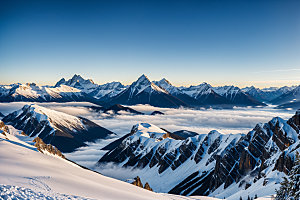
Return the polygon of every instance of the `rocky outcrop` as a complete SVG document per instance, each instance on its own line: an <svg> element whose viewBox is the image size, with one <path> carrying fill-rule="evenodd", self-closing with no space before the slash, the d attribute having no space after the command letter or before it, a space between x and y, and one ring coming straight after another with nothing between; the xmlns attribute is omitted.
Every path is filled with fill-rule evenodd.
<svg viewBox="0 0 300 200"><path fill-rule="evenodd" d="M144 186L144 189L151 191L153 191L148 182L146 182Z"/></svg>
<svg viewBox="0 0 300 200"><path fill-rule="evenodd" d="M132 182L133 185L143 188L143 185L141 181L139 176L137 176L134 181L135 182Z"/></svg>
<svg viewBox="0 0 300 200"><path fill-rule="evenodd" d="M34 145L37 149L39 151L42 153L45 153L46 152L50 154L58 156L65 159L65 156L55 147L53 145L44 143L42 139L38 137L36 137L33 141L35 143Z"/></svg>
<svg viewBox="0 0 300 200"><path fill-rule="evenodd" d="M134 178L134 182L132 182L133 185L143 188L150 191L153 191L148 182L147 181L143 187L143 185L139 176L136 176L138 177Z"/></svg>
<svg viewBox="0 0 300 200"><path fill-rule="evenodd" d="M6 134L9 134L9 130L8 126L6 126L4 122L0 120L0 133L6 137Z"/></svg>

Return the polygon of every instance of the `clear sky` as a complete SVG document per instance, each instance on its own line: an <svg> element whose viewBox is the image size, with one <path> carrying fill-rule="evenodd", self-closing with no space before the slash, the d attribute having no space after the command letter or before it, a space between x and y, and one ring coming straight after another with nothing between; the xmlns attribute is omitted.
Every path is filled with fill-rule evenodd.
<svg viewBox="0 0 300 200"><path fill-rule="evenodd" d="M69 78L74 74L80 74L85 78L91 78L99 84L111 81L120 81L128 85L144 73L152 80L157 80L165 77L175 85L185 85L198 84L204 81L214 85L234 84L238 86L253 85L260 87L290 85L300 84L300 0L210 0L186 1L149 0L123 1L105 0L101 1L81 0L48 0L27 1L1 0L0 8L0 84L7 84L17 82L35 82L39 84L53 84L62 77Z"/></svg>

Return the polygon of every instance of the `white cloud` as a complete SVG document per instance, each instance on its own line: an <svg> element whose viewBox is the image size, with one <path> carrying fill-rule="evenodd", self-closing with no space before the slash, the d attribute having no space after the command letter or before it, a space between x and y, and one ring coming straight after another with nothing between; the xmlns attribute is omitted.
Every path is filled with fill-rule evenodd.
<svg viewBox="0 0 300 200"><path fill-rule="evenodd" d="M72 115L85 117L106 128L116 133L120 136L129 133L133 125L142 122L148 122L171 131L171 132L184 129L187 130L194 131L200 134L205 134L212 130L217 130L222 133L226 134L231 133L246 133L252 129L259 122L263 123L268 121L277 116L287 119L293 115L294 111L274 109L272 107L260 108L246 108L224 109L201 109L197 110L180 108L182 109L160 108L147 105L141 105L129 106L132 108L141 112L146 113L146 115L134 115L127 113L122 113L122 115L113 115L95 112L87 108L86 106L95 105L87 102L70 102L68 103L37 103L37 104L59 111L67 113ZM21 108L26 104L31 104L27 102L15 102L11 103L0 103L0 112L7 114ZM164 115L148 115L156 110L166 113Z"/></svg>
<svg viewBox="0 0 300 200"><path fill-rule="evenodd" d="M121 167L116 165L112 163L108 163L106 164L101 164L101 165L94 168L94 170L95 170L106 176L120 180L125 181L129 179L133 179L129 181L129 182L133 182L133 180L136 176L140 175L142 171L141 169L135 169L132 167Z"/></svg>
<svg viewBox="0 0 300 200"><path fill-rule="evenodd" d="M162 111L166 115L117 115L112 118L107 118L101 115L96 118L93 116L86 116L95 122L113 131L119 135L123 135L129 132L134 124L142 122L146 122L154 124L162 128L164 128L172 132L185 129L186 130L194 131L201 134L205 134L212 130L217 130L222 133L226 134L233 133L246 133L252 129L256 124L260 122L264 123L270 120L274 117L279 116L285 119L289 118L293 115L293 111L279 110L267 107L268 108L246 108L224 109L203 109L199 110L187 109L179 109L161 108L145 105L130 106L136 110L148 114L156 110Z"/></svg>
<svg viewBox="0 0 300 200"><path fill-rule="evenodd" d="M200 134L206 134L212 130L217 130L221 133L227 134L232 133L248 133L258 123L266 123L274 117L279 116L285 119L291 118L295 111L275 109L271 107L261 108L246 108L224 109L199 109L201 110L184 109L159 108L147 105L143 105L129 106L132 108L141 112L146 113L146 115L134 115L130 114L116 115L112 115L94 112L86 108L85 106L94 105L89 103L39 103L40 105L59 111L78 116L80 115L89 119L103 127L104 127L118 134L118 138L130 132L132 126L138 123L145 122L151 123L172 132L180 130L188 130L196 132ZM89 143L89 146L80 148L76 152L65 155L70 159L80 164L92 168L105 152L100 149L116 139L105 140L102 140L95 143ZM0 112L7 113L23 107L23 105L29 103L0 103ZM155 110L165 113L165 115L148 115ZM108 169L106 173L111 173Z"/></svg>

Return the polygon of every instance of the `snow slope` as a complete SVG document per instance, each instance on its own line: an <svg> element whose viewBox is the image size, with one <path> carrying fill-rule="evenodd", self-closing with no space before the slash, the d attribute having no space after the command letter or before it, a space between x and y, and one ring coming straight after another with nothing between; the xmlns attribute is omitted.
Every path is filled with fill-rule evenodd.
<svg viewBox="0 0 300 200"><path fill-rule="evenodd" d="M190 198L171 195L154 193L140 188L127 183L110 178L89 170L84 169L75 164L61 158L40 153L35 147L28 144L24 145L24 141L12 135L9 140L0 133L0 192L1 198L8 199L10 198L19 199L88 199L87 198L104 200L109 199L135 200L147 199L151 200L156 199L188 199ZM18 135L18 132L14 132L13 135ZM202 199L200 197L191 199Z"/></svg>

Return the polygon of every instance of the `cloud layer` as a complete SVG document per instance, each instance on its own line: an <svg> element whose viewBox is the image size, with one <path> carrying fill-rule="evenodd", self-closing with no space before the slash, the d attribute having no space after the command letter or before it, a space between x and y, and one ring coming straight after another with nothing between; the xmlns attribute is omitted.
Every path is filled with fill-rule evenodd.
<svg viewBox="0 0 300 200"><path fill-rule="evenodd" d="M65 155L70 159L80 164L90 168L93 168L96 162L104 155L105 151L99 150L116 139L130 132L133 125L143 122L151 123L172 132L180 130L187 130L196 132L200 134L206 134L212 130L217 130L221 133L225 134L236 133L247 133L254 128L257 123L265 123L277 116L287 119L291 117L295 111L291 110L285 110L273 109L272 107L260 108L246 108L224 109L203 109L199 110L187 109L181 109L159 108L147 105L143 105L129 106L138 111L145 113L145 115L134 115L125 112L120 115L112 115L94 112L86 107L94 104L83 102L73 102L71 103L38 103L39 105L63 112L73 115L86 117L99 125L108 129L114 132L118 135L116 138L108 140L100 140L94 143L90 143L87 147L80 148L75 152ZM16 102L12 103L0 103L0 112L7 114L21 108L26 104L31 104L27 102ZM103 173L112 174L114 172L110 170L111 166L103 168ZM164 115L149 115L154 111L160 111L166 114Z"/></svg>
<svg viewBox="0 0 300 200"><path fill-rule="evenodd" d="M166 115L117 115L112 118L108 118L105 115L101 114L97 116L86 116L100 125L105 127L113 131L119 135L123 135L129 132L134 124L142 122L146 122L154 124L162 128L164 128L170 131L187 130L196 132L200 134L205 134L212 130L217 130L222 133L226 134L233 133L246 133L252 129L258 123L263 123L268 121L277 116L287 119L291 117L295 111L281 110L274 109L270 107L264 108L246 108L224 109L203 109L199 110L187 109L181 109L159 108L146 105L139 105L130 107L136 110L148 114L156 110L163 112Z"/></svg>

